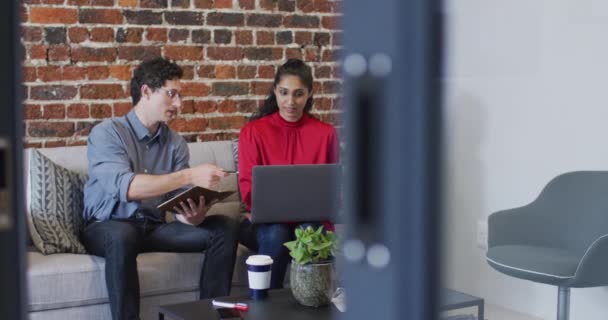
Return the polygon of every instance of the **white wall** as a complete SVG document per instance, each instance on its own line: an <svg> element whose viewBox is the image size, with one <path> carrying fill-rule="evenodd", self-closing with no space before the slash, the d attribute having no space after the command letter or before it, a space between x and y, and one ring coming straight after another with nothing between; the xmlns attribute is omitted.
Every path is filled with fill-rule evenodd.
<svg viewBox="0 0 608 320"><path fill-rule="evenodd" d="M445 113L445 202L446 223L444 272L447 286L484 297L488 302L546 319L556 319L557 288L503 276L489 267L483 257L484 253L476 247L477 220L486 220L488 215L495 211L522 205L532 201L551 178L563 172L585 169L608 170L608 0L446 0L447 58ZM572 289L571 304L571 320L608 320L608 288Z"/></svg>

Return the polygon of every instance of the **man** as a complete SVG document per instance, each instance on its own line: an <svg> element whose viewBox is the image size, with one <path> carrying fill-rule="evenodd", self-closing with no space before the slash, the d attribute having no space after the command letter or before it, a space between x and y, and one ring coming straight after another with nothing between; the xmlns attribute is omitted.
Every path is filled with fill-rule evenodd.
<svg viewBox="0 0 608 320"><path fill-rule="evenodd" d="M181 105L180 82L183 72L179 66L161 58L144 62L138 66L131 81L131 93L134 107L126 116L106 120L94 127L88 139L89 180L85 185L84 196L85 205L84 214L86 225L82 233L83 242L88 252L105 258L106 283L113 319L138 319L140 298L136 258L139 253L151 251L207 252L200 278L200 299L229 294L236 249L236 225L229 218L219 215L205 216L212 203L205 203L203 196L197 203L191 199L175 208L177 221L166 223L164 216L156 207L170 196L171 192L192 185L207 187L213 186L227 174L223 169L209 164L189 168L189 152L186 141L164 123L175 117Z"/></svg>

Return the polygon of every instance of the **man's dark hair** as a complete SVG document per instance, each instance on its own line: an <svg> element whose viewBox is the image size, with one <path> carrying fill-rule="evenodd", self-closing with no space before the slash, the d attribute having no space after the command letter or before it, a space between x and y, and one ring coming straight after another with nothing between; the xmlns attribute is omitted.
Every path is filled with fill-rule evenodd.
<svg viewBox="0 0 608 320"><path fill-rule="evenodd" d="M133 77L131 80L131 95L134 106L141 100L141 86L145 84L154 90L163 86L167 80L173 80L180 79L183 75L183 70L178 65L163 58L159 57L154 59L148 60L143 62L135 69Z"/></svg>

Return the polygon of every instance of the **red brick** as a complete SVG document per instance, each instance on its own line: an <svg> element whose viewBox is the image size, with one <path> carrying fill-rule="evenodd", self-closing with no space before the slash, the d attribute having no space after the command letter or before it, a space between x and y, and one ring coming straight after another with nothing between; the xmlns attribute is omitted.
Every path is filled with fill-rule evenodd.
<svg viewBox="0 0 608 320"><path fill-rule="evenodd" d="M182 66L183 73L182 80L192 80L194 77L194 66Z"/></svg>
<svg viewBox="0 0 608 320"><path fill-rule="evenodd" d="M70 56L71 50L69 46L65 45L51 45L48 50L48 60L51 61L68 61L70 60Z"/></svg>
<svg viewBox="0 0 608 320"><path fill-rule="evenodd" d="M312 44L312 33L310 32L301 32L299 31L295 33L295 43L300 44L298 45L304 46Z"/></svg>
<svg viewBox="0 0 608 320"><path fill-rule="evenodd" d="M240 79L250 79L255 78L256 74L256 67L254 66L238 66L237 72L239 80Z"/></svg>
<svg viewBox="0 0 608 320"><path fill-rule="evenodd" d="M116 42L139 43L143 40L142 39L144 29L142 28L129 28L127 29L121 28L117 31L116 38Z"/></svg>
<svg viewBox="0 0 608 320"><path fill-rule="evenodd" d="M303 12L308 13L315 11L315 8L313 0L297 0L297 8Z"/></svg>
<svg viewBox="0 0 608 320"><path fill-rule="evenodd" d="M339 30L340 28L340 21L338 17L336 16L324 16L326 17L322 17L321 24L322 27L326 29Z"/></svg>
<svg viewBox="0 0 608 320"><path fill-rule="evenodd" d="M332 103L331 99L323 97L324 98L315 98L314 101L314 108L317 110L330 110L332 105Z"/></svg>
<svg viewBox="0 0 608 320"><path fill-rule="evenodd" d="M42 66L37 68L37 78L44 82L58 81L62 80L61 69L61 67L57 66Z"/></svg>
<svg viewBox="0 0 608 320"><path fill-rule="evenodd" d="M308 47L304 49L305 53L304 54L304 61L309 62L314 62L319 61L320 53L320 48L316 47Z"/></svg>
<svg viewBox="0 0 608 320"><path fill-rule="evenodd" d="M313 84L313 92L322 93L323 91L323 87L321 82L315 81Z"/></svg>
<svg viewBox="0 0 608 320"><path fill-rule="evenodd" d="M42 29L37 27L32 27L22 26L22 37L23 41L28 42L38 42L42 40Z"/></svg>
<svg viewBox="0 0 608 320"><path fill-rule="evenodd" d="M91 0L68 0L68 4L71 5L81 6L90 5Z"/></svg>
<svg viewBox="0 0 608 320"><path fill-rule="evenodd" d="M181 92L183 96L198 97L208 96L210 92L210 90L209 86L203 83L191 82L187 83L183 83L182 86Z"/></svg>
<svg viewBox="0 0 608 320"><path fill-rule="evenodd" d="M62 140L53 140L51 141L44 141L44 148L51 148L58 147L62 147L66 145L66 142Z"/></svg>
<svg viewBox="0 0 608 320"><path fill-rule="evenodd" d="M84 84L80 89L80 97L83 99L117 99L126 97L125 93L122 86L117 84Z"/></svg>
<svg viewBox="0 0 608 320"><path fill-rule="evenodd" d="M207 58L213 60L239 60L243 58L243 53L240 47L207 47Z"/></svg>
<svg viewBox="0 0 608 320"><path fill-rule="evenodd" d="M73 140L71 139L67 141L67 145L70 146L86 146L87 144L87 140L85 139L77 140Z"/></svg>
<svg viewBox="0 0 608 320"><path fill-rule="evenodd" d="M334 66L332 69L332 75L331 77L335 79L342 79L342 68L339 66Z"/></svg>
<svg viewBox="0 0 608 320"><path fill-rule="evenodd" d="M68 37L71 43L79 43L83 42L87 40L89 36L89 32L87 28L79 27L72 27L68 29Z"/></svg>
<svg viewBox="0 0 608 320"><path fill-rule="evenodd" d="M32 121L28 123L28 135L32 137L68 137L74 134L74 122L59 122L37 121Z"/></svg>
<svg viewBox="0 0 608 320"><path fill-rule="evenodd" d="M293 15L284 17L284 25L289 28L318 28L319 26L320 20L319 16L313 15Z"/></svg>
<svg viewBox="0 0 608 320"><path fill-rule="evenodd" d="M335 32L333 33L332 34L332 43L331 41L332 46L342 46L343 44L342 37L342 32Z"/></svg>
<svg viewBox="0 0 608 320"><path fill-rule="evenodd" d="M237 108L238 112L249 113L255 112L258 108L257 101L253 100L241 100L237 102Z"/></svg>
<svg viewBox="0 0 608 320"><path fill-rule="evenodd" d="M316 66L314 69L314 77L315 79L330 78L331 76L331 67L329 66Z"/></svg>
<svg viewBox="0 0 608 320"><path fill-rule="evenodd" d="M217 8L232 8L232 0L215 0L214 3L214 7Z"/></svg>
<svg viewBox="0 0 608 320"><path fill-rule="evenodd" d="M325 13L332 12L332 6L328 0L314 0L314 11L318 13Z"/></svg>
<svg viewBox="0 0 608 320"><path fill-rule="evenodd" d="M206 130L206 119L202 118L196 118L190 119L178 118L171 121L169 125L172 129L178 132L198 132Z"/></svg>
<svg viewBox="0 0 608 320"><path fill-rule="evenodd" d="M113 65L109 67L109 73L110 77L119 80L129 80L131 79L131 75L130 66L126 65Z"/></svg>
<svg viewBox="0 0 608 320"><path fill-rule="evenodd" d="M114 33L113 29L109 28L93 28L90 33L90 37L91 41L98 42L110 42L114 41Z"/></svg>
<svg viewBox="0 0 608 320"><path fill-rule="evenodd" d="M263 9L272 11L273 10L276 8L277 2L276 0L260 0L260 7Z"/></svg>
<svg viewBox="0 0 608 320"><path fill-rule="evenodd" d="M42 142L26 142L24 146L26 148L42 148Z"/></svg>
<svg viewBox="0 0 608 320"><path fill-rule="evenodd" d="M76 96L77 92L77 88L75 86L61 85L42 85L40 86L32 86L30 90L30 95L31 99L36 100L67 100L72 99Z"/></svg>
<svg viewBox="0 0 608 320"><path fill-rule="evenodd" d="M67 117L70 118L89 118L89 106L85 104L72 104L67 107Z"/></svg>
<svg viewBox="0 0 608 320"><path fill-rule="evenodd" d="M77 9L71 9L51 7L30 7L30 20L32 23L51 24L55 23L62 24L75 24L78 20L78 13Z"/></svg>
<svg viewBox="0 0 608 320"><path fill-rule="evenodd" d="M44 105L43 108L43 118L46 119L64 119L65 117L65 106L62 104L51 104L49 105Z"/></svg>
<svg viewBox="0 0 608 320"><path fill-rule="evenodd" d="M213 0L194 0L194 4L195 8L209 9L213 8Z"/></svg>
<svg viewBox="0 0 608 320"><path fill-rule="evenodd" d="M259 45L270 45L274 44L275 40L274 32L266 31L257 31L256 34L256 44Z"/></svg>
<svg viewBox="0 0 608 320"><path fill-rule="evenodd" d="M24 113L24 119L28 120L35 119L39 119L42 117L41 106L37 104L25 104L23 105Z"/></svg>
<svg viewBox="0 0 608 320"><path fill-rule="evenodd" d="M285 50L286 59L302 59L302 50L298 48L289 48Z"/></svg>
<svg viewBox="0 0 608 320"><path fill-rule="evenodd" d="M146 39L149 41L167 42L167 29L159 28L149 28L147 29L146 30Z"/></svg>
<svg viewBox="0 0 608 320"><path fill-rule="evenodd" d="M245 9L250 10L255 9L255 0L239 0L239 5L240 9Z"/></svg>
<svg viewBox="0 0 608 320"><path fill-rule="evenodd" d="M322 57L322 61L327 62L331 62L336 61L338 60L340 56L340 52L339 50L323 49Z"/></svg>
<svg viewBox="0 0 608 320"><path fill-rule="evenodd" d="M88 121L84 122L77 122L76 125L76 131L73 136L85 136L89 135L91 130L99 121L95 121L91 122Z"/></svg>
<svg viewBox="0 0 608 320"><path fill-rule="evenodd" d="M258 72L259 78L272 79L274 79L275 75L275 68L274 66L266 65L262 65L258 67Z"/></svg>
<svg viewBox="0 0 608 320"><path fill-rule="evenodd" d="M237 108L237 106L236 101L232 100L224 100L218 104L218 111L221 113L232 113L236 112Z"/></svg>
<svg viewBox="0 0 608 320"><path fill-rule="evenodd" d="M138 0L119 0L118 2L120 7L137 7Z"/></svg>
<svg viewBox="0 0 608 320"><path fill-rule="evenodd" d="M91 0L91 5L94 6L107 6L111 7L115 5L114 4L115 0Z"/></svg>
<svg viewBox="0 0 608 320"><path fill-rule="evenodd" d="M236 73L235 68L234 66L228 65L216 65L215 68L215 74L217 79L231 79L235 78Z"/></svg>
<svg viewBox="0 0 608 320"><path fill-rule="evenodd" d="M195 61L202 60L203 56L203 47L199 46L194 47L190 46L166 46L164 52L164 56L169 59L174 60L188 60Z"/></svg>
<svg viewBox="0 0 608 320"><path fill-rule="evenodd" d="M257 95L268 95L272 91L273 83L274 82L252 82L252 94Z"/></svg>
<svg viewBox="0 0 608 320"><path fill-rule="evenodd" d="M212 91L214 95L219 96L232 96L245 95L249 94L249 83L245 82L216 82L212 84Z"/></svg>
<svg viewBox="0 0 608 320"><path fill-rule="evenodd" d="M229 117L224 116L224 117L207 118L207 124L209 129L216 130L236 129L240 129L247 122L247 118L243 116L227 116Z"/></svg>
<svg viewBox="0 0 608 320"><path fill-rule="evenodd" d="M196 113L212 113L216 111L217 111L217 103L213 101L196 101L194 105L194 109Z"/></svg>
<svg viewBox="0 0 608 320"><path fill-rule="evenodd" d="M123 23L123 16L121 11L116 9L80 9L79 14L79 19L78 19L80 23L95 24L119 24Z"/></svg>
<svg viewBox="0 0 608 320"><path fill-rule="evenodd" d="M37 77L36 68L34 67L23 67L22 70L22 80L25 82L32 82L36 81Z"/></svg>
<svg viewBox="0 0 608 320"><path fill-rule="evenodd" d="M139 60L145 60L157 57L161 55L161 48L154 46L122 46L118 48L118 58L130 61Z"/></svg>
<svg viewBox="0 0 608 320"><path fill-rule="evenodd" d="M208 141L220 141L236 139L240 136L238 132L219 132L217 133L204 133L198 136L198 140L203 142Z"/></svg>
<svg viewBox="0 0 608 320"><path fill-rule="evenodd" d="M109 118L112 117L112 108L110 105L106 104L92 104L90 108L90 113L92 118L99 119Z"/></svg>
<svg viewBox="0 0 608 320"><path fill-rule="evenodd" d="M29 47L29 56L31 60L43 59L46 60L47 58L47 50L48 50L47 46L43 45L32 45L30 46Z"/></svg>
<svg viewBox="0 0 608 320"><path fill-rule="evenodd" d="M330 3L331 11L332 12L339 13L343 12L342 5L343 4L342 1L333 1Z"/></svg>
<svg viewBox="0 0 608 320"><path fill-rule="evenodd" d="M194 113L194 101L192 100L183 100L182 103L180 110L180 113L183 114L190 114Z"/></svg>
<svg viewBox="0 0 608 320"><path fill-rule="evenodd" d="M73 48L72 57L75 62L111 62L115 60L117 53L115 48L99 48L83 47Z"/></svg>
<svg viewBox="0 0 608 320"><path fill-rule="evenodd" d="M23 5L20 9L20 19L21 23L27 23L29 20L29 15L26 7L24 6Z"/></svg>
<svg viewBox="0 0 608 320"><path fill-rule="evenodd" d="M87 68L87 72L90 80L99 80L106 79L110 76L110 71L108 67L106 66L92 66Z"/></svg>
<svg viewBox="0 0 608 320"><path fill-rule="evenodd" d="M132 108L132 104L130 103L114 103L113 108L113 113L115 117L126 115Z"/></svg>
<svg viewBox="0 0 608 320"><path fill-rule="evenodd" d="M198 66L196 71L199 78L207 78L205 79L215 78L215 67L212 65L200 65L202 66Z"/></svg>
<svg viewBox="0 0 608 320"><path fill-rule="evenodd" d="M62 79L65 80L82 80L86 78L86 68L79 67L77 66L68 65L63 67L62 74Z"/></svg>
<svg viewBox="0 0 608 320"><path fill-rule="evenodd" d="M251 31L245 30L239 30L235 32L236 40L236 44L239 45L248 45L253 43L253 36Z"/></svg>

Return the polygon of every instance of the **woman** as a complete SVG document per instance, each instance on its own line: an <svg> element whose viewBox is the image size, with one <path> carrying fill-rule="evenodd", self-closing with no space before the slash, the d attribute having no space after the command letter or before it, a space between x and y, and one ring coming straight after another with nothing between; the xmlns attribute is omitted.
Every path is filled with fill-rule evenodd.
<svg viewBox="0 0 608 320"><path fill-rule="evenodd" d="M241 194L249 212L251 207L252 167L258 165L321 164L338 162L338 144L336 131L334 127L309 115L313 102L313 80L311 68L299 59L291 59L277 69L271 94L258 111L251 117L251 121L240 131L238 154L239 184ZM284 242L293 240L295 224L278 223L274 224L260 224L252 225L249 213L241 223L239 242L258 253L271 256L274 261L271 276L271 289L282 288L287 265L290 260L287 248L283 246ZM325 228L334 229L330 222L324 222Z"/></svg>

